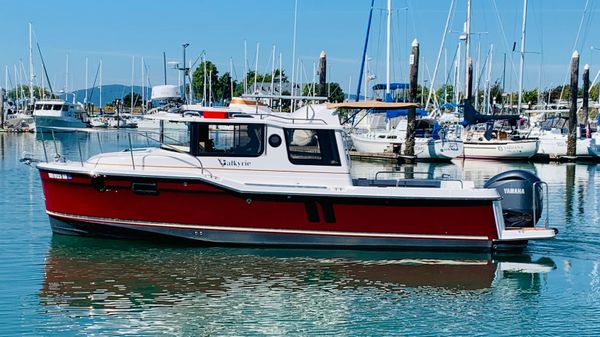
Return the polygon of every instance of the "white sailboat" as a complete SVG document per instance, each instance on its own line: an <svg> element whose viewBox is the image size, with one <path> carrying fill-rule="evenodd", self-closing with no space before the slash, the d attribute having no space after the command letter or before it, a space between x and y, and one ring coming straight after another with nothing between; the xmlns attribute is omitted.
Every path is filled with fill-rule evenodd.
<svg viewBox="0 0 600 337"><path fill-rule="evenodd" d="M407 132L407 119L403 118L392 120L392 118L386 118L386 124L385 128L373 128L370 124L370 129L366 132L359 132L355 129L351 136L352 142L354 147L358 152L371 153L402 153L405 147ZM435 128L431 127L428 132L421 133L419 137L415 137L414 148L414 152L417 159L438 160L447 160L455 158L463 153L463 142L459 139L451 139L444 133L430 132ZM386 71L385 100L391 99L390 67L390 36L391 0L387 1L387 37L386 60ZM421 125L429 124L434 125L434 121L420 120ZM411 45L415 46L418 45L416 38ZM364 111L363 114L370 114L372 111ZM372 122L373 118L369 118ZM388 116L390 111L387 111Z"/></svg>

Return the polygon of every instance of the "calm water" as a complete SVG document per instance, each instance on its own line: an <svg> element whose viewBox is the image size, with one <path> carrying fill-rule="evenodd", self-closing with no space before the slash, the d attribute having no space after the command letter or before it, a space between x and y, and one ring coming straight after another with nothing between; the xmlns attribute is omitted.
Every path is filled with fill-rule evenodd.
<svg viewBox="0 0 600 337"><path fill-rule="evenodd" d="M463 161L440 165L420 164L411 168L416 174L443 175L473 180L480 186L489 177L504 170L518 168L534 171L548 182L550 191L550 221L560 232L556 240L531 244L525 254L501 256L470 254L254 249L198 248L125 241L53 236L45 213L40 182L36 171L19 162L24 151L43 157L42 142L39 135L0 134L0 336L25 335L39 336L104 335L280 336L295 335L375 336L418 335L594 335L600 332L600 275L599 166ZM84 157L99 150L96 135L61 135L56 142L57 150L76 160L79 156L78 140ZM353 169L355 176L367 177L394 167L368 163L355 163ZM128 138L123 134L102 134L104 150L128 147ZM48 156L54 156L55 142L46 141ZM133 144L144 144L143 138L133 137ZM426 216L444 216L440 214L422 214Z"/></svg>

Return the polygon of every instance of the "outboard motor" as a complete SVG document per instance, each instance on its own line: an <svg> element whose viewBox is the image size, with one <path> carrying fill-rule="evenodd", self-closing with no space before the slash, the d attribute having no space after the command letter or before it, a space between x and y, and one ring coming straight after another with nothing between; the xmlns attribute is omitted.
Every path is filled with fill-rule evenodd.
<svg viewBox="0 0 600 337"><path fill-rule="evenodd" d="M495 188L502 198L501 204L505 223L505 227L534 227L540 218L542 213L543 203L542 182L537 176L530 172L521 170L511 170L497 175L489 179L484 186L486 188Z"/></svg>

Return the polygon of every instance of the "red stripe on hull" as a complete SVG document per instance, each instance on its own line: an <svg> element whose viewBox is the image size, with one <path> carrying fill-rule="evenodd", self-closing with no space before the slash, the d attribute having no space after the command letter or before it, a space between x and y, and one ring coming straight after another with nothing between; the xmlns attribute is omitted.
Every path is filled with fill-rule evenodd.
<svg viewBox="0 0 600 337"><path fill-rule="evenodd" d="M245 228L265 228L291 230L440 235L484 236L491 240L497 237L492 201L402 200L383 198L305 197L282 195L258 195L240 194L198 181L155 180L159 191L157 195L134 193L131 188L131 178L122 177L106 178L104 182L105 189L101 191L92 186L92 177L81 175L70 175L68 179L49 178L48 173L42 170L41 175L47 210L52 212L92 217L118 219L133 221L174 223L189 225L222 226Z"/></svg>

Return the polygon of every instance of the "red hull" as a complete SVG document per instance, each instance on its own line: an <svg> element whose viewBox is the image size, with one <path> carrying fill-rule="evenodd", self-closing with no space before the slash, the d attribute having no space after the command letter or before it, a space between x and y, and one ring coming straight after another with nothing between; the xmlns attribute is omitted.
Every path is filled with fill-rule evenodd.
<svg viewBox="0 0 600 337"><path fill-rule="evenodd" d="M244 194L231 191L199 181L158 179L142 180L134 177L133 182L147 182L156 183L156 193L141 194L132 190L132 177L108 177L93 186L91 176L70 174L67 179L50 178L48 172L41 171L41 175L47 210L52 216L66 220L78 220L85 219L111 225L126 223L129 228L167 227L172 231L179 227L189 230L196 226L213 229L225 228L229 231L241 230L264 233L289 231L294 234L335 235L344 232L346 236L374 234L384 238L386 234L433 240L466 240L490 242L497 237L492 201L454 200L403 200L384 198L353 198L317 196L263 195Z"/></svg>

